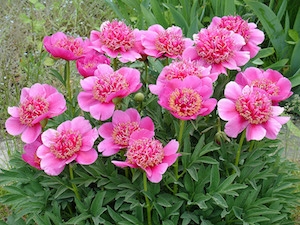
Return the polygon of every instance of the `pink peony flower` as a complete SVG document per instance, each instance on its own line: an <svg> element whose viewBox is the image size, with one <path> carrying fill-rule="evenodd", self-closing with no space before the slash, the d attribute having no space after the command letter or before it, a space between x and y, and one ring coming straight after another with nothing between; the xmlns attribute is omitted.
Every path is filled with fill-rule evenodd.
<svg viewBox="0 0 300 225"><path fill-rule="evenodd" d="M103 55L93 50L91 51L80 58L76 61L76 66L79 73L84 77L93 76L94 74L94 72L99 64L105 64L110 65L110 59Z"/></svg>
<svg viewBox="0 0 300 225"><path fill-rule="evenodd" d="M82 117L77 117L70 121L66 121L60 124L57 128L57 130L51 129L46 130L41 136L43 144L37 150L37 155L41 160L40 165L42 170L49 175L54 176L59 175L63 170L66 164L68 164L75 160L78 164L87 165L91 164L95 162L98 156L97 151L93 147L95 141L98 137L97 128L92 129L92 127L88 120L86 120Z"/></svg>
<svg viewBox="0 0 300 225"><path fill-rule="evenodd" d="M188 76L182 80L178 79L174 79L166 83L164 89L159 93L158 98L158 103L164 108L170 111L171 114L175 117L182 120L186 120L195 119L199 116L205 116L212 112L215 107L217 103L217 100L213 98L210 98L213 92L212 82L210 78L206 77L201 79L195 76Z"/></svg>
<svg viewBox="0 0 300 225"><path fill-rule="evenodd" d="M124 112L120 110L115 111L112 117L112 122L108 122L101 125L98 131L100 135L104 140L99 143L98 147L98 151L102 153L103 156L110 156L117 153L121 149L127 148L129 143L130 136L134 131L144 129L154 132L154 124L150 117L145 117L141 119L140 115L137 110L133 108L129 108Z"/></svg>
<svg viewBox="0 0 300 225"><path fill-rule="evenodd" d="M147 31L142 32L141 42L144 47L144 53L148 55L156 58L160 58L167 57L175 59L176 58L180 58L184 50L188 47L193 46L193 41L188 38L184 38L180 27L174 26L170 27L165 30L161 25L156 24L149 27Z"/></svg>
<svg viewBox="0 0 300 225"><path fill-rule="evenodd" d="M261 48L257 46L260 44L264 41L264 34L261 30L257 29L257 28L256 24L252 23L250 23L244 20L239 16L225 16L221 18L219 17L214 17L209 27L209 28L213 29L217 29L224 28L228 30L230 30L236 33L241 35L245 40L245 44L242 48L243 51L249 51L250 53L250 57L252 58L257 54L260 49Z"/></svg>
<svg viewBox="0 0 300 225"><path fill-rule="evenodd" d="M27 144L24 145L24 152L22 155L22 159L30 165L40 170L41 170L40 164L40 160L41 161L39 157L37 157L36 152L39 146L40 147L42 144L41 135L38 136L38 137L33 143Z"/></svg>
<svg viewBox="0 0 300 225"><path fill-rule="evenodd" d="M253 67L249 67L243 72L238 73L235 80L238 84L242 86L246 86L246 85L260 88L264 90L269 94L269 98L273 101L273 105L275 105L279 102L285 100L291 96L292 95L291 88L291 82L280 73L277 71L270 69L265 70L267 71Z"/></svg>
<svg viewBox="0 0 300 225"><path fill-rule="evenodd" d="M178 79L183 80L185 77L190 76L196 76L200 78L208 77L212 79L212 81L216 81L218 74L216 73L211 73L211 66L207 67L202 66L196 61L187 60L184 60L180 61L173 61L172 63L165 67L163 69L159 75L156 82L156 85L149 85L150 91L155 94L158 95L165 87L165 83L169 81L174 79Z"/></svg>
<svg viewBox="0 0 300 225"><path fill-rule="evenodd" d="M58 32L50 36L45 36L43 40L43 44L46 50L54 57L63 59L68 60L75 60L79 58L84 54L85 50L85 46L84 42L81 37L76 38L68 36L62 32Z"/></svg>
<svg viewBox="0 0 300 225"><path fill-rule="evenodd" d="M130 137L128 149L126 153L127 161L112 161L112 163L119 167L122 167L140 168L146 172L147 177L151 182L156 183L160 182L162 179L162 175L166 172L167 168L173 164L177 159L180 154L176 153L179 147L179 143L175 140L171 140L164 148L161 142L153 138L154 134L153 132L143 129L145 130L135 131Z"/></svg>
<svg viewBox="0 0 300 225"><path fill-rule="evenodd" d="M244 38L240 35L226 29L208 29L202 28L199 33L194 35L195 46L190 47L186 49L183 53L183 59L199 60L205 67L212 65L212 73L222 73L227 74L226 69L235 70L240 70L239 66L243 66L249 61L250 57L250 53L247 51L242 51L241 48L246 44Z"/></svg>
<svg viewBox="0 0 300 225"><path fill-rule="evenodd" d="M218 102L218 112L221 119L228 121L225 126L225 133L230 137L236 138L239 133L246 129L246 140L261 140L265 137L275 140L283 124L288 123L289 117L278 116L285 110L281 107L273 105L268 93L262 89L248 86L242 87L235 82L231 81L225 86L225 97Z"/></svg>
<svg viewBox="0 0 300 225"><path fill-rule="evenodd" d="M142 85L140 81L140 72L136 69L123 67L115 72L109 65L104 64L100 64L95 71L94 75L81 80L81 85L84 91L79 93L78 98L78 103L80 107L83 111L90 112L91 116L96 119L103 121L109 119L112 115L115 109L115 105L112 101L116 98L123 98L134 92L136 92Z"/></svg>
<svg viewBox="0 0 300 225"><path fill-rule="evenodd" d="M100 31L94 31L96 30L91 31L90 38L92 45L93 49L101 53L105 53L109 56L113 58L117 58L118 57L121 62L125 63L130 61L131 63L137 59L141 58L140 51L141 46L139 41L138 43L139 37L139 30L135 29L133 30L129 27L122 21L113 20L112 22L108 21L104 22L100 27Z"/></svg>
<svg viewBox="0 0 300 225"><path fill-rule="evenodd" d="M35 141L40 134L42 130L41 122L46 119L54 117L59 115L63 113L66 109L66 102L63 95L58 92L55 88L47 84L42 84L36 83L30 88L23 88L21 92L20 103L19 107L8 107L8 113L12 116L6 120L5 126L8 133L12 135L18 135L22 134L21 137L22 141L26 143L31 143Z"/></svg>

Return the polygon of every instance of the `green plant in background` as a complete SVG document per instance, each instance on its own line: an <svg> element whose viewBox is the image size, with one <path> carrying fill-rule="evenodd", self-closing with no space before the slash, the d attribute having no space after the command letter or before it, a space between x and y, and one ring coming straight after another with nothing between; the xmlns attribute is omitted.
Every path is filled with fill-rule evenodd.
<svg viewBox="0 0 300 225"><path fill-rule="evenodd" d="M176 163L166 171L160 183L146 181L145 171L132 168L127 169L117 168L110 160L123 160L126 155L120 155L109 157L99 157L92 165L69 164L69 169L65 169L57 176L49 176L42 171L30 166L21 159L21 150L15 153L10 162L11 169L1 171L0 183L5 191L0 199L2 203L11 207L12 213L6 220L6 224L125 224L205 224L209 225L242 224L294 224L291 213L299 204L299 178L295 173L298 169L297 165L281 158L283 148L279 147L279 141L264 139L260 141L244 141L244 133L235 138L228 138L223 131L224 125L215 111L205 117L183 122L175 118L157 103L157 97L148 92L148 84L154 84L159 73L170 61L149 58L149 61L128 63L129 67L140 70L143 83L141 100L134 95L130 95L121 102L115 102L118 108L124 110L130 107L137 108L142 116L150 116L155 123L155 136L165 144L175 138L179 141L181 155ZM180 26L187 37L191 37L202 28L207 26L213 17L237 13L250 20L257 22L266 33L266 38L260 51L242 70L255 66L265 69L270 68L279 70L288 77L289 73L295 90L299 86L297 73L293 73L291 57L294 57L297 44L295 31L285 33L294 37L292 41L282 34L281 28L277 26L286 14L285 23L296 24L298 16L292 16L293 9L288 12L284 0L278 10L271 0L265 3L250 1L158 1L120 0L107 2L121 19L139 29L147 29L150 25L159 24L166 28L172 25ZM51 73L66 91L68 109L65 114L49 120L46 128L55 128L66 120L80 115L89 120L94 127L99 127L103 123L93 118L88 112L82 112L75 101L78 93L77 74L71 72L72 61L67 61L64 71L58 61ZM220 76L214 86L215 90L214 97L218 99L222 98L225 84L234 79L237 72L227 71L229 76ZM32 62L44 63L49 66L53 63L42 53L42 58L31 57ZM278 42L271 31L275 24L280 40L287 41L283 44ZM111 62L115 69L123 65L115 60ZM32 83L37 81L29 75ZM263 13L257 16L258 11ZM64 29L69 30L67 25Z"/></svg>

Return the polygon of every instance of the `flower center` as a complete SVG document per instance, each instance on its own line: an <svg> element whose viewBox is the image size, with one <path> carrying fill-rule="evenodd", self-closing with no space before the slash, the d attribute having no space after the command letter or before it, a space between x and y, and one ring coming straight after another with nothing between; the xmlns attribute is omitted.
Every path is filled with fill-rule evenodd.
<svg viewBox="0 0 300 225"><path fill-rule="evenodd" d="M28 97L26 101L21 104L19 108L20 123L28 126L34 126L33 121L40 116L48 112L49 108L49 103L44 98L40 97Z"/></svg>
<svg viewBox="0 0 300 225"><path fill-rule="evenodd" d="M199 56L204 59L204 60L210 64L218 64L226 61L233 56L233 52L234 42L233 38L231 36L231 32L225 29L207 29L203 31L205 32L200 32L198 37L198 41L196 44L196 50Z"/></svg>
<svg viewBox="0 0 300 225"><path fill-rule="evenodd" d="M203 71L196 62L197 61L177 61L179 62L175 62L171 63L167 68L166 66L166 79L168 80L177 79L175 78L183 80L185 77L190 76L196 76L200 78L202 77L202 71Z"/></svg>
<svg viewBox="0 0 300 225"><path fill-rule="evenodd" d="M54 143L50 147L50 151L59 159L67 159L74 155L75 153L79 151L82 145L82 138L81 134L77 131L69 130L64 130L56 135Z"/></svg>
<svg viewBox="0 0 300 225"><path fill-rule="evenodd" d="M126 153L127 159L130 163L135 164L144 169L155 166L161 163L164 157L164 152L162 144L157 140L153 139L145 138L143 139L139 139L135 141L129 146L127 151Z"/></svg>
<svg viewBox="0 0 300 225"><path fill-rule="evenodd" d="M133 31L124 23L120 21L111 21L113 22L108 22L104 23L101 27L100 42L107 47L112 50L117 50L126 51L130 49L134 46L135 38Z"/></svg>
<svg viewBox="0 0 300 225"><path fill-rule="evenodd" d="M93 96L94 98L102 103L107 101L107 97L112 93L114 93L122 90L126 90L129 86L128 82L127 81L123 75L117 72L112 73L114 74L108 74L95 81L92 92L93 92Z"/></svg>
<svg viewBox="0 0 300 225"><path fill-rule="evenodd" d="M56 42L54 46L59 47L57 48L62 48L72 52L75 56L81 56L83 54L84 50L82 45L80 41L79 40L72 37L66 37L68 38L61 39Z"/></svg>
<svg viewBox="0 0 300 225"><path fill-rule="evenodd" d="M158 37L156 38L155 43L156 48L159 52L163 54L167 54L171 56L177 56L181 55L184 49L184 43L182 37L182 36L170 31L166 30L166 31L159 33Z"/></svg>
<svg viewBox="0 0 300 225"><path fill-rule="evenodd" d="M135 122L127 122L125 123L120 123L115 126L114 127L112 134L112 137L115 143L122 146L127 147L128 145L130 136L134 131L139 130L139 123Z"/></svg>
<svg viewBox="0 0 300 225"><path fill-rule="evenodd" d="M197 114L201 108L202 104L202 97L196 92L192 89L188 88L184 88L182 89L175 89L171 94L169 98L169 105L172 111L176 113L180 116L184 116L184 117L188 116L192 116Z"/></svg>
<svg viewBox="0 0 300 225"><path fill-rule="evenodd" d="M268 96L268 95L265 91L257 89L256 89L252 91L244 94L239 97L235 104L236 109L239 114L246 120L247 120L252 124L260 124L266 122L271 117L272 103Z"/></svg>
<svg viewBox="0 0 300 225"><path fill-rule="evenodd" d="M254 88L255 87L262 89L267 92L270 96L277 96L279 92L279 88L275 83L268 79L262 78L261 79L253 80L251 84Z"/></svg>

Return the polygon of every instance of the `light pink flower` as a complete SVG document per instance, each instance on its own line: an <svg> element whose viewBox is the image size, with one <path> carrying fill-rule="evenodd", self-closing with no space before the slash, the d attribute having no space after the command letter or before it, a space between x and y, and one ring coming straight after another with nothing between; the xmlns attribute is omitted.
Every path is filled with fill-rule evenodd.
<svg viewBox="0 0 300 225"><path fill-rule="evenodd" d="M96 128L92 129L92 127L88 120L86 120L82 117L77 117L70 121L66 121L60 124L57 128L57 130L51 129L46 130L41 136L43 144L39 147L37 151L37 155L41 160L40 165L42 170L49 175L55 176L60 174L65 167L65 165L70 163L75 160L78 164L87 165L91 164L95 162L98 156L97 151L93 147L95 141L98 137L98 133Z"/></svg>
<svg viewBox="0 0 300 225"><path fill-rule="evenodd" d="M98 131L100 135L104 140L99 143L98 147L98 151L101 152L103 156L110 156L120 151L120 150L128 147L130 135L137 130L146 129L150 131L154 132L154 124L150 117L145 117L141 119L140 115L137 110L133 108L130 108L125 111L117 110L114 113L112 117L112 122L107 122L100 126Z"/></svg>
<svg viewBox="0 0 300 225"><path fill-rule="evenodd" d="M93 76L94 74L94 72L99 64L105 64L110 65L110 59L103 55L93 50L92 50L76 61L76 67L79 73L84 77Z"/></svg>
<svg viewBox="0 0 300 225"><path fill-rule="evenodd" d="M184 60L180 61L173 61L172 63L165 67L163 69L159 75L157 79L156 83L154 86L153 84L149 85L150 91L154 94L158 95L165 87L165 84L171 80L176 79L178 79L183 80L185 77L190 76L196 76L200 78L208 77L212 79L212 81L216 81L218 74L216 73L211 73L211 66L207 67L202 66L196 61L187 60Z"/></svg>
<svg viewBox="0 0 300 225"><path fill-rule="evenodd" d="M242 87L237 83L232 81L227 84L225 88L225 97L218 102L218 112L221 119L228 121L225 126L225 133L230 137L236 138L239 133L246 129L246 140L261 140L265 137L271 139L275 139L279 132L283 124L288 123L289 117L278 116L285 110L281 107L277 106L273 106L269 94L262 89L248 86Z"/></svg>
<svg viewBox="0 0 300 225"><path fill-rule="evenodd" d="M66 109L66 102L63 95L58 92L55 88L47 84L42 84L36 83L30 88L23 88L21 92L20 103L19 107L8 107L8 113L12 116L6 120L5 126L8 133L15 136L22 134L21 137L22 141L26 143L31 143L35 141L41 132L42 128L40 122L46 119L54 117L59 115L63 113Z"/></svg>
<svg viewBox="0 0 300 225"><path fill-rule="evenodd" d="M40 170L41 170L40 163L41 159L37 157L36 152L39 146L40 147L42 145L41 134L33 143L27 144L24 145L24 152L22 155L22 159L30 165Z"/></svg>
<svg viewBox="0 0 300 225"><path fill-rule="evenodd" d="M266 91L269 95L269 96L273 103L273 105L275 105L279 102L285 100L291 96L292 95L291 88L291 82L280 73L277 71L270 69L265 70L267 71L253 67L249 67L243 72L238 73L235 80L238 84L242 86L246 86L246 85L260 88Z"/></svg>
<svg viewBox="0 0 300 225"><path fill-rule="evenodd" d="M85 50L85 46L84 42L81 37L76 38L68 36L62 32L58 32L50 36L45 36L43 40L43 44L46 50L54 57L63 59L68 60L75 60L79 58L84 54Z"/></svg>
<svg viewBox="0 0 300 225"><path fill-rule="evenodd" d="M242 48L243 51L249 51L250 53L250 57L252 58L257 54L260 49L261 48L257 46L260 44L264 41L264 34L261 30L257 29L257 27L255 23L249 23L248 21L244 20L239 16L225 16L221 18L219 17L215 17L213 18L211 23L208 27L212 29L217 29L224 28L228 30L230 30L241 35L245 40L245 44Z"/></svg>
<svg viewBox="0 0 300 225"><path fill-rule="evenodd" d="M78 103L80 107L83 111L90 112L91 116L96 119L103 121L109 119L112 115L115 109L115 105L112 101L116 98L123 98L134 92L136 92L142 85L140 81L140 72L136 69L125 67L115 71L108 65L104 64L100 64L95 71L94 76L87 77L80 82L82 87L84 91L79 93L78 98Z"/></svg>
<svg viewBox="0 0 300 225"><path fill-rule="evenodd" d="M126 153L127 161L113 161L111 162L117 166L122 167L140 168L146 172L147 177L151 182L156 183L160 182L162 179L162 175L166 172L167 168L173 164L177 159L180 154L176 153L179 147L179 143L175 140L171 140L164 148L162 143L154 138L154 133L148 130L144 130L136 131L130 137L128 149Z"/></svg>
<svg viewBox="0 0 300 225"><path fill-rule="evenodd" d="M101 53L105 53L109 56L113 58L117 58L118 57L121 62L125 63L130 61L131 63L137 59L141 58L140 51L141 46L139 41L138 43L139 37L139 30L137 29L132 30L131 28L127 26L124 22L116 20L111 21L113 22L107 21L103 22L100 27L100 31L95 30L91 31L90 38L92 45L94 49Z"/></svg>
<svg viewBox="0 0 300 225"><path fill-rule="evenodd" d="M195 76L188 76L182 80L178 79L174 79L167 82L163 90L159 93L158 98L158 103L164 108L170 111L173 116L182 120L186 120L195 119L199 116L205 116L212 112L215 107L217 103L217 100L213 98L210 98L213 92L212 82L210 78L206 77L201 79Z"/></svg>
<svg viewBox="0 0 300 225"><path fill-rule="evenodd" d="M156 24L149 27L147 31L142 32L141 42L145 49L144 50L145 54L157 58L161 58L166 57L175 59L181 57L184 50L188 47L193 46L193 41L188 38L184 38L180 27L174 26L170 27L165 30L160 24Z"/></svg>
<svg viewBox="0 0 300 225"><path fill-rule="evenodd" d="M236 70L240 71L240 66L244 65L249 61L250 57L250 53L247 51L242 51L241 49L245 44L244 38L240 35L226 29L210 29L202 28L199 33L194 35L195 46L190 47L186 49L183 53L183 59L199 60L204 66L212 66L212 73L219 73L227 74L226 68L232 70Z"/></svg>

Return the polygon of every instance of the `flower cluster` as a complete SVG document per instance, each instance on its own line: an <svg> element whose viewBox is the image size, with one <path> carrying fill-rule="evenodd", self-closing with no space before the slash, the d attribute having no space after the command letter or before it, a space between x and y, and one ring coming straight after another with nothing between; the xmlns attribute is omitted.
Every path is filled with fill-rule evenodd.
<svg viewBox="0 0 300 225"><path fill-rule="evenodd" d="M144 86L150 90L149 95L156 96L159 105L180 121L195 120L209 115L217 108L217 112L221 119L227 121L224 132L230 137L236 138L240 132L246 131L247 140L260 140L266 138L275 139L282 125L290 118L279 116L284 110L277 104L291 96L291 83L278 72L270 69L266 70L250 67L242 71L241 67L257 54L264 39L264 35L255 25L244 20L239 16L226 16L221 18L215 17L209 26L200 30L192 39L184 37L180 27L173 26L166 29L156 23L145 30L132 29L120 20L107 21L102 24L99 31L93 30L87 39L70 37L60 31L44 38L44 47L53 57L76 62L76 67L82 76L80 83L82 89L76 98L82 113L71 120L63 122L55 129L46 127L47 120L64 113L66 109L66 99L53 87L46 84L35 84L30 88L23 88L19 106L7 109L10 115L5 124L7 131L12 135L22 134L21 138L25 143L23 159L36 168L44 170L48 175L59 175L66 165L74 161L84 165L92 164L99 156L94 147L96 140L100 139L97 148L103 157L119 155L111 161L118 167L140 168L151 182L160 182L168 167L174 164L180 155L180 135L177 135L178 140L172 139L165 145L155 137L155 123L149 116L143 117L136 108L120 109L119 102L139 90ZM133 62L137 60L146 62L149 56L160 60L171 59L160 72L154 84L144 85L141 81L141 72L137 69L125 66L118 69L116 59L123 63ZM225 98L219 100L213 97L215 84L221 74L228 75L229 70L239 71L234 81L230 81L225 88ZM91 121L83 117L84 112L89 113L92 119L100 123L99 127L93 127ZM114 65L110 66L113 59Z"/></svg>

